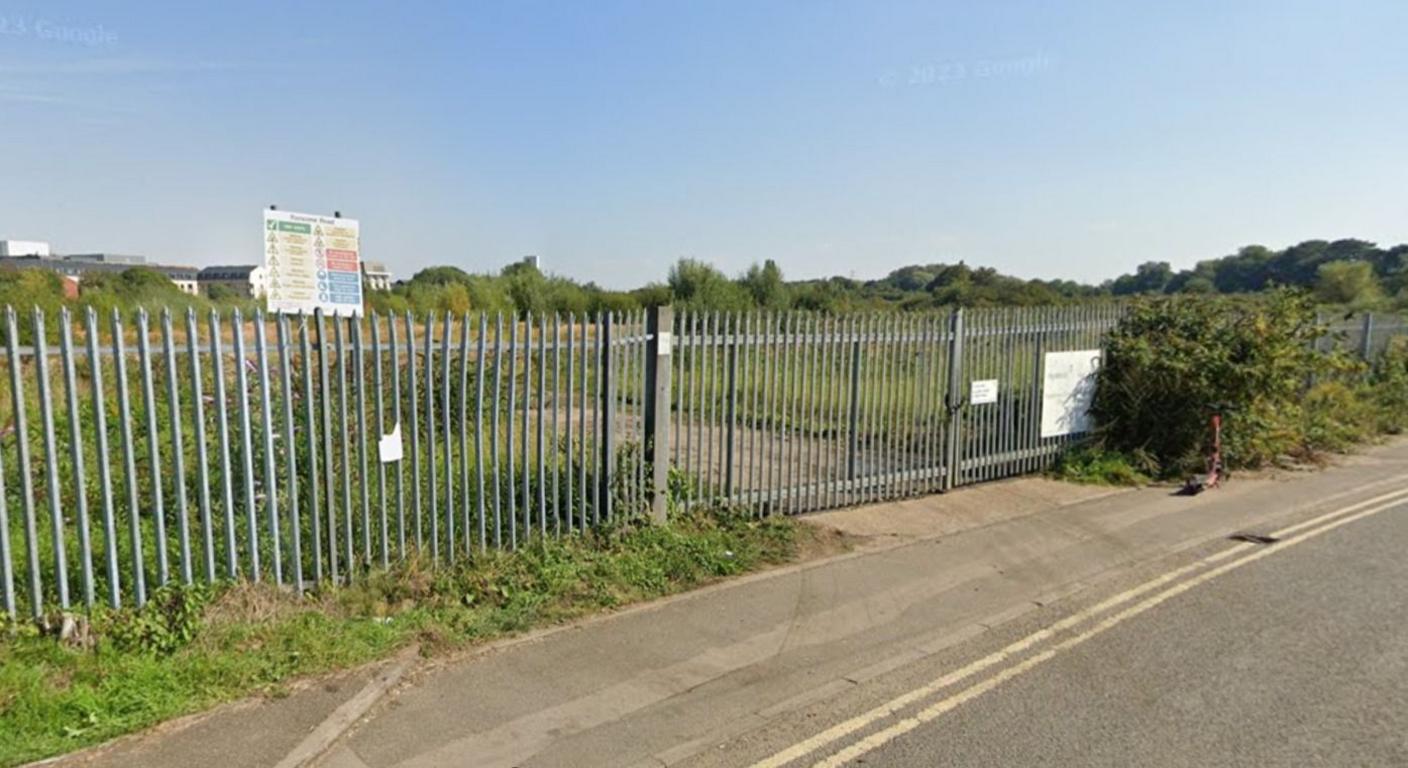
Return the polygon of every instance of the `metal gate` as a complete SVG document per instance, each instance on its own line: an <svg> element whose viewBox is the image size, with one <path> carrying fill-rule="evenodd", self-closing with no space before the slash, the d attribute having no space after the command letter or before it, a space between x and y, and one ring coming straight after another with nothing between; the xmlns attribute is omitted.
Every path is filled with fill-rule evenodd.
<svg viewBox="0 0 1408 768"><path fill-rule="evenodd" d="M1092 306L970 310L928 314L892 314L838 317L798 313L680 313L674 326L671 462L676 471L674 491L686 507L701 503L749 504L766 513L795 513L917 496L964 484L1042 470L1076 434L1041 436L1043 359L1046 352L1096 349L1120 315L1117 305ZM992 402L972 403L969 397L973 381L984 381L994 392Z"/></svg>

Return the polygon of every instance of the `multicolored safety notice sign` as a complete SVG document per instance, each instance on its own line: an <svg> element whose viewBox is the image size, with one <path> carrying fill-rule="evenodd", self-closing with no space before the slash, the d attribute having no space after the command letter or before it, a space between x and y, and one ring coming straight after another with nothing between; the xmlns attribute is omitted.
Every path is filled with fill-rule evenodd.
<svg viewBox="0 0 1408 768"><path fill-rule="evenodd" d="M360 259L359 222L355 220L266 209L264 213L264 244L267 279L267 303L270 311L296 313L322 309L325 313L342 316L361 316L363 307Z"/></svg>

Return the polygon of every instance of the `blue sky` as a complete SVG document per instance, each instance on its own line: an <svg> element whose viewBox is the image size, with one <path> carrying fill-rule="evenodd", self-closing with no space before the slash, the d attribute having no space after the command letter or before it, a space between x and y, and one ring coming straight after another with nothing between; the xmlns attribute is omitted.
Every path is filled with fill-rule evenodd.
<svg viewBox="0 0 1408 768"><path fill-rule="evenodd" d="M1357 236L1390 245L1408 240L1408 2L828 2L712 1L421 3L8 3L0 2L0 237L49 240L60 250L138 252L168 263L255 263L260 257L260 208L342 213L362 220L364 257L386 260L399 277L434 263L485 271L532 252L552 271L618 288L658 279L682 255L710 260L732 274L765 257L778 260L788 277L877 276L906 263L962 260L1026 276L1102 280L1154 258L1182 267L1253 242L1279 247L1307 238Z"/></svg>

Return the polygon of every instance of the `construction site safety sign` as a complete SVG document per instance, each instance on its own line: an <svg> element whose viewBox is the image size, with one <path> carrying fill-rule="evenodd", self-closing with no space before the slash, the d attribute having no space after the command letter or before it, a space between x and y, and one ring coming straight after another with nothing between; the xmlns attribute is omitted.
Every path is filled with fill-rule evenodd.
<svg viewBox="0 0 1408 768"><path fill-rule="evenodd" d="M296 313L321 309L327 314L346 317L361 315L363 306L360 255L360 229L358 220L272 210L265 210L264 215L264 243L267 303L270 311Z"/></svg>

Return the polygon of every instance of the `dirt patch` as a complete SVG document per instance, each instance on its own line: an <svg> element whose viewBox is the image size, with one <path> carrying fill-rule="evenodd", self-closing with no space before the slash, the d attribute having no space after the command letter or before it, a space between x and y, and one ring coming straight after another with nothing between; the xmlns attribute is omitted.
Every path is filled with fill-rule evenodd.
<svg viewBox="0 0 1408 768"><path fill-rule="evenodd" d="M300 605L289 590L266 584L237 583L221 593L205 610L205 620L212 625L267 623L306 608L307 602Z"/></svg>
<svg viewBox="0 0 1408 768"><path fill-rule="evenodd" d="M803 518L798 526L795 562L803 562L832 556L848 552L868 542L871 537L851 533L829 525L815 524L812 520Z"/></svg>

